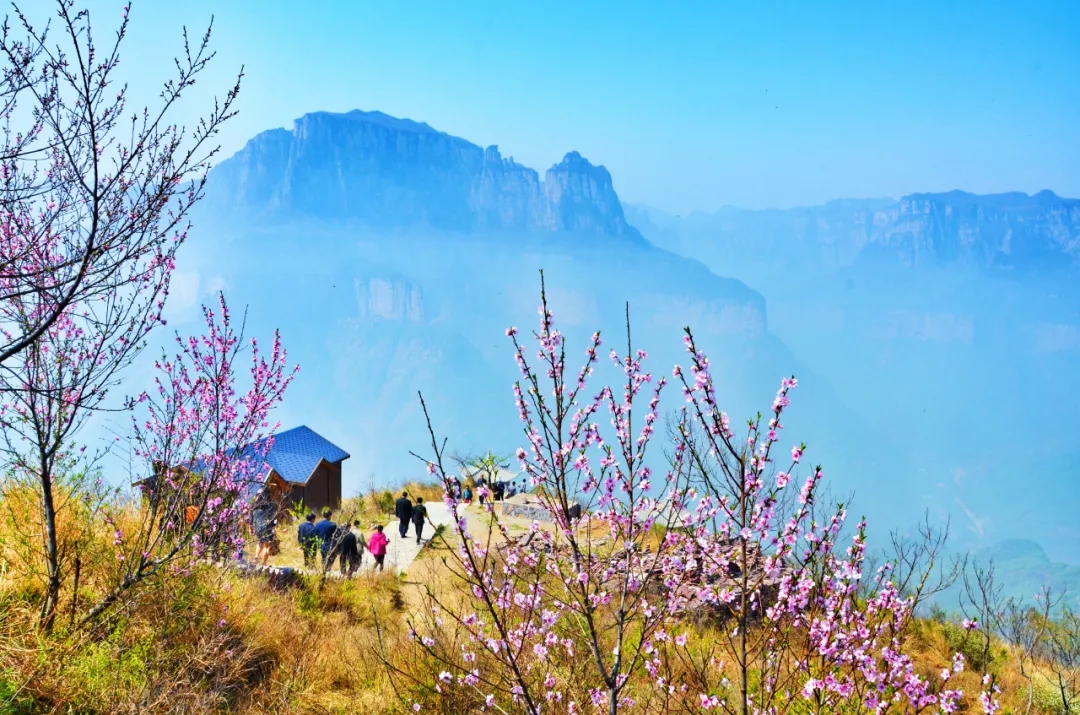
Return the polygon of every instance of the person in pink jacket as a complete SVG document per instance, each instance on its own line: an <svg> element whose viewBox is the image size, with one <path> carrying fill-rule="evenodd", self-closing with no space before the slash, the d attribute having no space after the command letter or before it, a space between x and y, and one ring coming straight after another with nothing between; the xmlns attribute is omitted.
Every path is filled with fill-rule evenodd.
<svg viewBox="0 0 1080 715"><path fill-rule="evenodd" d="M368 545L368 549L374 558L376 567L379 571L383 570L384 560L388 542L388 538L383 532L383 525L377 525L375 531L371 534Z"/></svg>

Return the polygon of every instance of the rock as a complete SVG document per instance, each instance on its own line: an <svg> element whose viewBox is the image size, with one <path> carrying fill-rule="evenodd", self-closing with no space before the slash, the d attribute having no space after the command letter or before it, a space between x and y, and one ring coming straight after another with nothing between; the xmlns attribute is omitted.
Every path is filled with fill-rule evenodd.
<svg viewBox="0 0 1080 715"><path fill-rule="evenodd" d="M1080 266L1080 200L1062 198L1047 190L1031 196L1019 192L982 196L955 191L942 194L915 194L903 197L897 204L874 212L866 254L892 257L907 265L932 265L957 264L980 268L1025 268L1062 265L1062 260Z"/></svg>
<svg viewBox="0 0 1080 715"><path fill-rule="evenodd" d="M276 129L258 135L235 155L212 171L205 204L220 211L243 210L258 217L277 218L286 215L355 220L374 228L408 228L419 225L450 231L572 232L619 236L644 243L644 239L626 221L608 170L587 161L577 152L570 152L541 179L536 171L502 157L495 145L486 149L423 124L374 112L353 111L343 114L316 111L297 120L292 130Z"/></svg>

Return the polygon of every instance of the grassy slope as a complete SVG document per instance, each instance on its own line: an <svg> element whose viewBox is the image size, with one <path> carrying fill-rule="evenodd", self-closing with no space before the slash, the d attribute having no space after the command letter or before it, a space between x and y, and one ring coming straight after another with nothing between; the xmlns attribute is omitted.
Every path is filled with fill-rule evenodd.
<svg viewBox="0 0 1080 715"><path fill-rule="evenodd" d="M30 581L16 581L7 570L0 586L0 696L10 696L20 686L23 705L0 706L0 713L48 711L87 712L391 713L403 711L377 653L390 652L398 668L428 676L434 664L424 662L408 643L406 622L424 609L426 588L446 593L454 581L442 561L448 547L435 545L425 551L405 575L367 573L348 582L310 580L291 590L275 592L259 579L242 579L212 567L156 586L105 629L92 633L59 631L52 639L40 639L32 628L34 588ZM925 619L914 626L909 649L919 673L936 674L963 638L957 626ZM1005 689L1006 712L1022 712L1027 689L1008 650L996 644L991 655ZM372 498L347 504L344 510L375 521L386 518ZM1054 713L1049 686L1043 682L1036 688L1034 713ZM283 525L283 552L277 561L286 565L300 559L291 539L292 527ZM485 518L475 506L466 514L474 533L484 528ZM977 690L974 674L965 673L962 684L970 693ZM453 712L454 704L432 700L434 712ZM526 529L525 521L511 525L514 531ZM698 637L706 640L715 636L703 631Z"/></svg>

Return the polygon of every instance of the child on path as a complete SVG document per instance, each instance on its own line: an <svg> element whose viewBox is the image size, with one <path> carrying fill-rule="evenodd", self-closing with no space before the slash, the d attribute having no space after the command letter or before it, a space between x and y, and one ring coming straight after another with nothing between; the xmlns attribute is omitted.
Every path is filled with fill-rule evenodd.
<svg viewBox="0 0 1080 715"><path fill-rule="evenodd" d="M377 525L368 542L368 549L372 555L375 561L375 568L382 572L388 543L388 537L384 534L382 525Z"/></svg>

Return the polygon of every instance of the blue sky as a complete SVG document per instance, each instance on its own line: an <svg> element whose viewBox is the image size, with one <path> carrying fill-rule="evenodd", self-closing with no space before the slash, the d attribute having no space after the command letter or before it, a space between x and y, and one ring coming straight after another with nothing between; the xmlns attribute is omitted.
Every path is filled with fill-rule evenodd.
<svg viewBox="0 0 1080 715"><path fill-rule="evenodd" d="M285 126L307 111L365 109L416 119L481 145L498 144L504 154L542 171L572 149L609 168L621 198L680 213L732 205L754 208L816 204L832 198L884 196L959 188L980 193L1048 188L1066 196L1080 196L1080 41L1080 2L680 2L375 2L367 0L322 0L312 3L188 0L184 3L141 0L132 8L133 26L123 69L133 88L142 92L165 76L185 22L195 29L215 14L217 59L189 110L228 86L229 72L247 66L239 114L220 138L229 154L261 130ZM119 16L121 2L90 0L99 33Z"/></svg>

